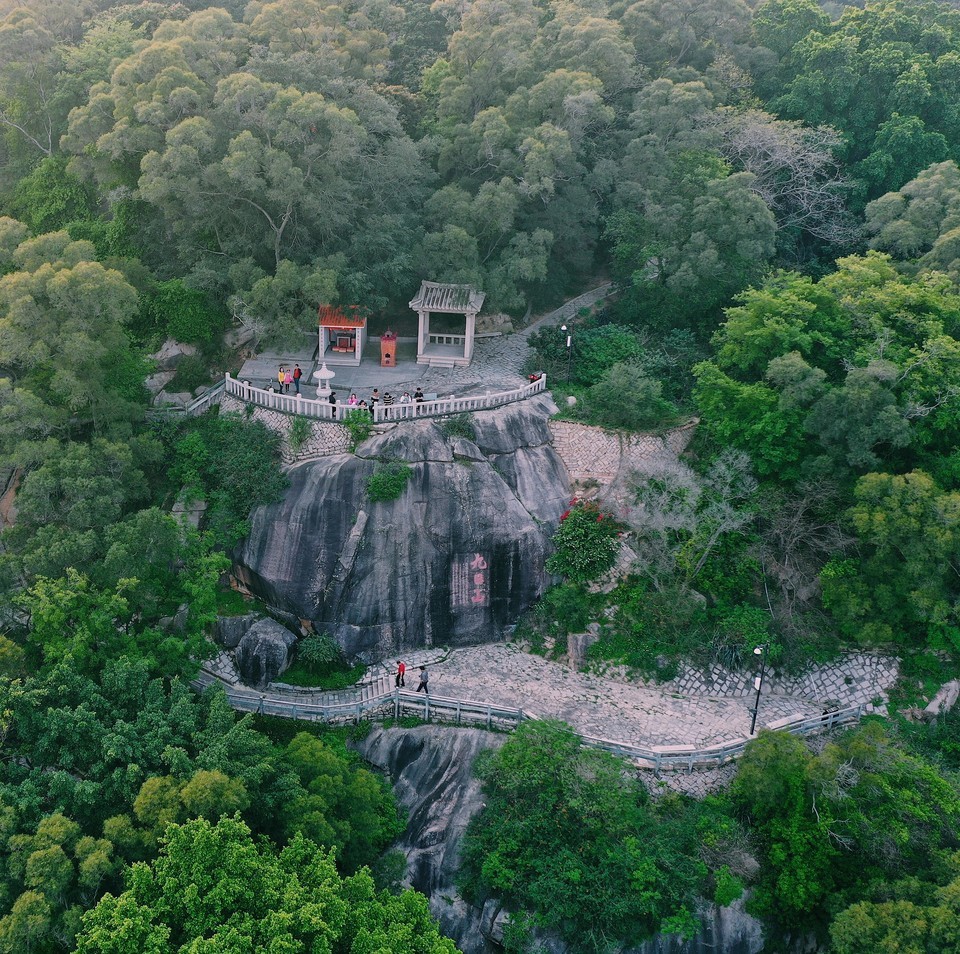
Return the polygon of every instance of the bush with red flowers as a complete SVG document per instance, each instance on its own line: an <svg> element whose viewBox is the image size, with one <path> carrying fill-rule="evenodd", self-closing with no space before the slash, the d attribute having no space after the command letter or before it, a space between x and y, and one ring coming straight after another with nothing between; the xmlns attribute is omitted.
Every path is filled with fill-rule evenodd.
<svg viewBox="0 0 960 954"><path fill-rule="evenodd" d="M557 551L545 562L548 572L559 574L574 582L585 583L596 579L614 564L620 545L622 527L611 513L603 511L596 502L584 502L574 499L569 508L562 516L559 526L552 539Z"/></svg>

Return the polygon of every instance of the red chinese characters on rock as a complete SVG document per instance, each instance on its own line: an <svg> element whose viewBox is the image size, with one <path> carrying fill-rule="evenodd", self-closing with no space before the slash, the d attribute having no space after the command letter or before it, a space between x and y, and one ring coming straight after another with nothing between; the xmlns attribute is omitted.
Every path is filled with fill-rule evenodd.
<svg viewBox="0 0 960 954"><path fill-rule="evenodd" d="M489 602L489 565L483 554L476 552L470 556L461 557L451 566L451 601L453 608L468 608L477 609L486 607Z"/></svg>

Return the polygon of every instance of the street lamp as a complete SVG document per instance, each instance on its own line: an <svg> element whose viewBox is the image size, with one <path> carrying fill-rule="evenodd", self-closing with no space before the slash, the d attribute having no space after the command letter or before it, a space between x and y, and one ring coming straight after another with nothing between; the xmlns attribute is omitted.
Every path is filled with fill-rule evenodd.
<svg viewBox="0 0 960 954"><path fill-rule="evenodd" d="M760 702L761 692L765 670L765 647L759 646L754 649L754 654L760 657L761 667L759 676L755 677L754 683L756 691L756 697L751 724L750 735L754 735Z"/></svg>
<svg viewBox="0 0 960 954"><path fill-rule="evenodd" d="M568 327L564 324L560 326L562 332L566 333L567 365L567 371L566 380L568 384L570 380L572 351L572 333L568 333Z"/></svg>

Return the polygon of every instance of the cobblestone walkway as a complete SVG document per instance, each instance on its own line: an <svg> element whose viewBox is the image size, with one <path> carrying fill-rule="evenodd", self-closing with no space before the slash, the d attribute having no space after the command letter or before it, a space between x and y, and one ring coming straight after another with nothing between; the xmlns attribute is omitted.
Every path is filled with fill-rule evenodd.
<svg viewBox="0 0 960 954"><path fill-rule="evenodd" d="M695 684L689 672L685 676L686 692L671 684L657 686L631 680L619 669L600 674L574 671L563 665L526 652L517 644L503 643L457 649L444 656L434 650L415 652L404 659L413 672L423 662L430 663L431 691L438 695L516 707L543 717L562 719L586 735L643 745L688 745L703 746L745 737L749 732L754 697L752 676L740 675L728 685L709 686L703 680ZM782 682L773 676L765 682L758 721L760 726L790 717L819 716L826 704L843 706L886 702L888 689L897 678L897 661L865 654L847 656L835 666L815 668L807 676ZM393 669L395 660L380 663L381 669Z"/></svg>
<svg viewBox="0 0 960 954"><path fill-rule="evenodd" d="M687 687L682 693L676 683L660 685L637 682L616 668L601 675L575 671L559 663L528 653L516 643L498 643L452 650L422 650L403 656L409 670L408 689L416 686L416 666L429 664L431 690L435 695L520 708L540 717L562 719L585 735L641 745L690 745L702 747L748 736L754 699L751 677L732 673L726 683L717 679L717 669L695 682L691 671L681 675L678 683ZM899 672L896 659L867 654L850 654L834 665L813 668L804 676L781 681L774 675L765 680L758 721L760 727L783 719L818 716L826 706L837 707L862 704L881 712ZM208 667L227 683L236 684L237 680L230 655L225 652ZM302 703L321 702L325 696L308 691L270 687L270 696L294 696ZM373 678L395 670L394 658L369 667Z"/></svg>

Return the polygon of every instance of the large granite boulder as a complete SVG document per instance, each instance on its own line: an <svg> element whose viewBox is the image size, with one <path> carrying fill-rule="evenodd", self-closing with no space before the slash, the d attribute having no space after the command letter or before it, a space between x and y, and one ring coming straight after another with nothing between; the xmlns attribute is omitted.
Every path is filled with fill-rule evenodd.
<svg viewBox="0 0 960 954"><path fill-rule="evenodd" d="M236 649L247 632L259 621L264 618L260 615L255 613L238 616L226 617L218 617L215 624L214 631L215 641L227 649Z"/></svg>
<svg viewBox="0 0 960 954"><path fill-rule="evenodd" d="M336 455L301 464L290 471L291 485L282 502L253 512L249 536L236 555L235 573L248 588L277 609L288 612L333 635L348 657L372 660L420 646L469 644L501 638L550 582L543 563L551 551L550 537L569 499L569 480L563 464L553 450L547 420L555 408L547 395L474 416L475 440L448 436L438 421L401 422L374 435L353 454ZM400 499L372 504L366 496L365 482L384 458L408 461L414 472Z"/></svg>
<svg viewBox="0 0 960 954"><path fill-rule="evenodd" d="M262 688L279 677L288 667L291 661L291 652L297 641L297 636L279 623L274 620L267 618L253 624L241 638L236 650L235 657L238 670L244 683L257 688Z"/></svg>

